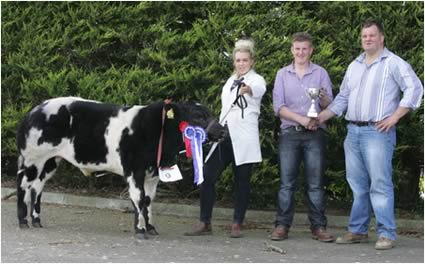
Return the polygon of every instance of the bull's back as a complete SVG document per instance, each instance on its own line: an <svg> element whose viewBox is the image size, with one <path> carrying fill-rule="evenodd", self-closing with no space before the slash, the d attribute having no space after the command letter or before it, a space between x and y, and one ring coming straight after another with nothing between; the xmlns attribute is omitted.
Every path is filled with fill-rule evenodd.
<svg viewBox="0 0 425 264"><path fill-rule="evenodd" d="M69 135L70 131L70 123L71 117L68 108L70 104L81 99L72 97L64 97L62 98L58 98L45 101L31 110L25 117L21 123L17 135L17 144L20 151L28 148L28 145L41 145L44 143L50 144L54 146L58 145L61 140Z"/></svg>
<svg viewBox="0 0 425 264"><path fill-rule="evenodd" d="M88 171L107 170L118 174L122 174L121 160L118 151L123 131L129 130L134 119L143 106L124 107L112 104L108 104L71 97L65 97L48 100L33 109L24 119L18 132L18 148L24 159L35 162L39 159L48 159L52 157L61 157L80 168Z"/></svg>
<svg viewBox="0 0 425 264"><path fill-rule="evenodd" d="M76 160L80 162L90 162L93 160L98 160L100 156L105 156L104 146L104 134L110 118L118 111L119 107L115 105L105 104L74 97L62 97L48 100L34 108L24 119L19 129L17 139L18 149L22 152L30 148L49 149L54 149L59 152L63 152L63 148L70 148L66 145L72 145Z"/></svg>

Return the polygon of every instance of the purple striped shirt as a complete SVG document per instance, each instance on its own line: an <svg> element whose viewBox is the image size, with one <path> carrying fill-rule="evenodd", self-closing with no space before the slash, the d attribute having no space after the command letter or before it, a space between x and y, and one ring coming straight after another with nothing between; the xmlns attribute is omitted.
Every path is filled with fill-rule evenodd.
<svg viewBox="0 0 425 264"><path fill-rule="evenodd" d="M334 100L327 108L339 116L340 116L346 111L345 119L351 121L367 121L378 122L392 115L399 106L414 109L420 106L423 94L423 87L421 82L408 63L384 47L383 51L373 64L367 65L365 62L365 52L356 58L349 66L342 82L339 93ZM403 97L401 99L401 93L403 93Z"/></svg>
<svg viewBox="0 0 425 264"><path fill-rule="evenodd" d="M276 116L279 116L279 109L284 106L293 112L307 117L307 113L311 105L311 100L306 92L306 88L324 88L328 96L333 99L331 80L326 70L322 67L311 62L310 63L309 67L301 80L297 75L293 63L279 70L276 75L273 93L273 105ZM283 129L293 126L301 125L293 121L285 119L281 117L281 128ZM316 110L319 114L320 112L319 100L316 100Z"/></svg>

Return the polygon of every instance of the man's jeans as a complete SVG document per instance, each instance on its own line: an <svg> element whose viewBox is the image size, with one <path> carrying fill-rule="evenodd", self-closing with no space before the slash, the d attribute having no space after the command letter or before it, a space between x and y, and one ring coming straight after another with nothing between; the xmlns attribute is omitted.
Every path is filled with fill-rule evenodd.
<svg viewBox="0 0 425 264"><path fill-rule="evenodd" d="M350 232L360 234L367 234L372 208L375 215L377 226L376 232L378 236L382 236L394 240L396 239L396 227L394 213L394 192L392 180L392 158L396 141L396 132L394 127L387 133L381 133L373 126L364 126L360 127L349 123L348 128L348 133L344 145L346 164L347 180L353 193L353 200L348 229Z"/></svg>
<svg viewBox="0 0 425 264"><path fill-rule="evenodd" d="M305 170L306 194L307 192L309 210L308 215L311 225L311 229L313 230L319 227L326 227L327 223L325 212L324 189L323 190L324 180L326 142L325 130L320 129L313 131L307 131L303 129L297 132L294 127L285 129L281 130L279 138L279 148L280 170L281 182L278 194L278 208L276 220L276 226L281 225L289 227L292 225L294 214L294 196L296 189L297 178L301 161L303 161Z"/></svg>

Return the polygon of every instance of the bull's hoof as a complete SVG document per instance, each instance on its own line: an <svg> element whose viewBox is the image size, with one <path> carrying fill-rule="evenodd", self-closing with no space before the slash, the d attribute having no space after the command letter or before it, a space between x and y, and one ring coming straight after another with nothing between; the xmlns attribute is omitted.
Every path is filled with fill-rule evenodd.
<svg viewBox="0 0 425 264"><path fill-rule="evenodd" d="M155 230L155 229L154 227L153 229L151 229L147 231L149 235L156 236L160 234Z"/></svg>
<svg viewBox="0 0 425 264"><path fill-rule="evenodd" d="M146 232L142 233L136 233L136 238L139 240L148 240L149 238Z"/></svg>
<svg viewBox="0 0 425 264"><path fill-rule="evenodd" d="M148 234L151 235L156 236L160 234L156 231L155 227L149 224L148 223L147 230Z"/></svg>
<svg viewBox="0 0 425 264"><path fill-rule="evenodd" d="M26 223L21 223L20 225L19 223L19 228L22 229L29 229L29 225Z"/></svg>
<svg viewBox="0 0 425 264"><path fill-rule="evenodd" d="M32 225L34 228L42 228L43 227L40 222L33 222Z"/></svg>

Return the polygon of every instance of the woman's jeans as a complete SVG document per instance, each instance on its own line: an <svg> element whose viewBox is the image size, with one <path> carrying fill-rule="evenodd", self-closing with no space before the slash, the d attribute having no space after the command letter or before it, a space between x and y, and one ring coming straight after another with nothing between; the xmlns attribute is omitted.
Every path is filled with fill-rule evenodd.
<svg viewBox="0 0 425 264"><path fill-rule="evenodd" d="M311 225L311 229L314 230L318 228L327 226L327 220L325 214L324 179L326 144L326 138L325 131L321 129L314 131L309 131L299 126L281 130L279 142L280 176L281 178L280 189L278 193L278 208L276 220L276 226L285 226L289 228L292 224L294 215L294 195L297 188L297 179L301 162L304 164L305 184L309 210L308 215Z"/></svg>
<svg viewBox="0 0 425 264"><path fill-rule="evenodd" d="M215 184L224 169L232 162L232 166L235 179L235 205L233 219L233 223L243 224L249 200L250 188L250 180L253 163L243 164L236 167L235 163L231 139L226 139L224 142L220 143L204 166L203 170L204 174L204 181L200 187L200 221L209 224L211 223L212 213L216 196L215 189Z"/></svg>
<svg viewBox="0 0 425 264"><path fill-rule="evenodd" d="M396 141L396 132L394 127L387 133L377 131L374 125L366 126L357 126L349 123L348 128L348 133L344 145L346 164L347 180L353 193L353 200L348 229L350 232L358 234L367 234L372 210L374 212L377 226L376 231L378 236L382 236L394 240L396 239L396 227L394 213L394 190L392 180L392 158Z"/></svg>

